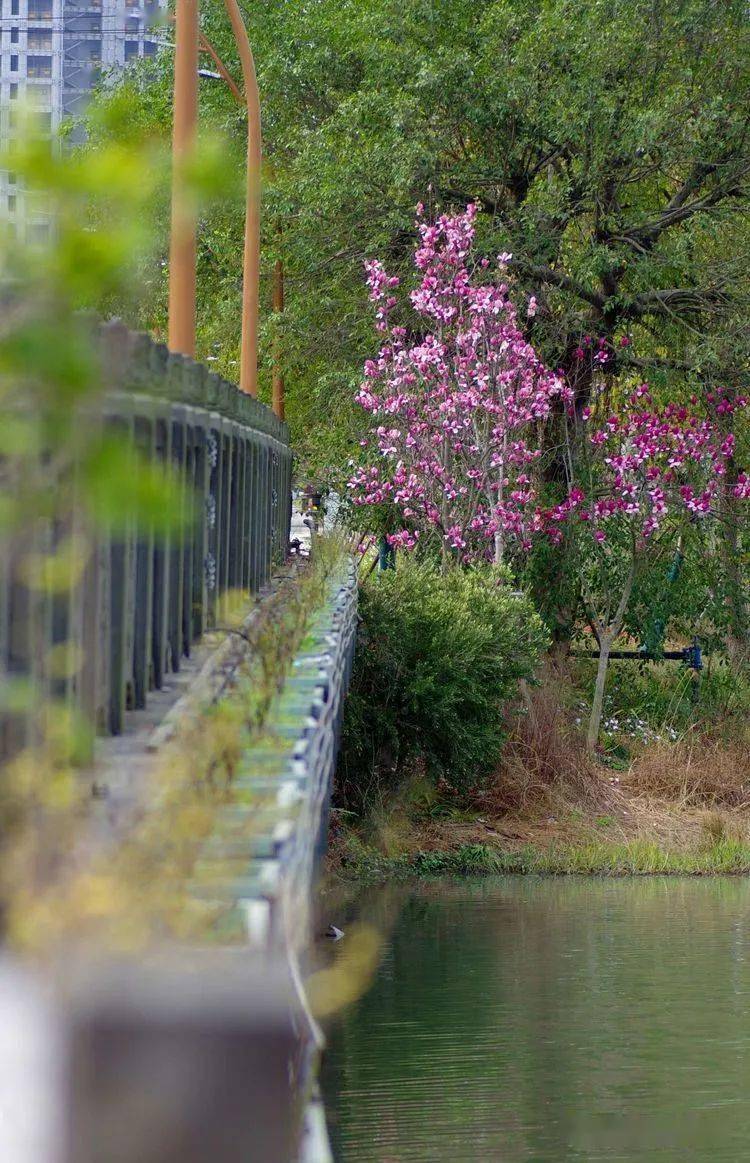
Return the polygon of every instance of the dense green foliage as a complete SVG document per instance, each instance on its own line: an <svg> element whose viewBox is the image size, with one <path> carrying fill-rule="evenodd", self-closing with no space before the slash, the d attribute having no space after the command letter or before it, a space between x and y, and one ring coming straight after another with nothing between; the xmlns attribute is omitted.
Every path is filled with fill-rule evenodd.
<svg viewBox="0 0 750 1163"><path fill-rule="evenodd" d="M362 260L377 255L394 273L407 274L414 240L414 204L423 200L431 211L480 202L479 245L484 254L512 251L511 280L520 300L532 291L540 303L527 334L551 366L562 368L582 402L597 388L613 402L638 379L649 378L658 399L704 398L716 384L738 393L747 386L748 123L749 37L746 5L739 0L598 0L580 5L567 0L422 0L406 5L395 0L260 0L245 12L259 76L264 126L262 394L269 395L271 336L281 333L289 416L301 471L341 479L367 419L351 403L364 359L375 350L362 276ZM199 354L231 378L237 372L243 198L230 182L225 199L203 212L199 241ZM750 632L747 522L726 493L721 534L711 543L695 530L688 548L689 608L673 611L720 632L738 657ZM171 56L164 54L154 76L132 72L116 97L120 116L100 123L96 134L169 139ZM570 547L533 554L525 577L550 628L565 640L580 614ZM245 115L223 84L202 83L202 123L207 134L224 134L226 162L238 178L244 166ZM240 69L220 0L202 4L202 27L237 77ZM165 325L165 279L151 270L136 310L139 323L158 329ZM286 265L286 309L283 320L270 312L270 274L279 255ZM639 625L651 616L648 589L658 593L665 566L659 564L635 597ZM614 355L604 369L595 365L593 346L576 355L585 334L606 338ZM730 479L748 461L747 421L737 421L738 452ZM553 458L546 471L553 496L560 467ZM157 200L166 255L166 202Z"/></svg>
<svg viewBox="0 0 750 1163"><path fill-rule="evenodd" d="M361 589L361 628L345 723L343 751L337 778L339 801L356 810L373 805L418 768L434 780L442 778L462 788L474 784L495 767L504 739L502 713L505 703L517 693L517 679L531 676L546 641L541 623L526 598L511 593L501 577L488 570L439 570L436 566L407 559L394 571L386 571L365 582Z"/></svg>
<svg viewBox="0 0 750 1163"><path fill-rule="evenodd" d="M414 237L413 208L417 199L442 207L479 199L484 246L513 251L520 286L543 292L532 336L552 364L568 364L583 332L635 329L633 347L620 355L615 371L644 370L679 383L690 372L735 379L747 341L740 322L748 291L745 268L748 143L747 139L748 29L745 5L736 0L714 5L701 0L617 0L578 5L565 0L500 0L480 6L468 0L427 0L405 6L393 0L262 1L246 13L257 64L263 109L266 164L264 202L266 273L281 250L288 264L286 348L295 409L330 430L330 411L317 415L307 404L345 403L371 341L361 270L362 259L377 254L392 268L406 267ZM236 296L241 244L241 198L206 215L201 232L202 334L205 350L220 342L220 363L236 357ZM128 118L117 132L169 134L169 56L156 86L134 74L126 84ZM227 134L239 173L244 149L244 114L223 85L203 85L203 124ZM202 25L236 75L239 71L221 3L203 4ZM329 454L340 425L326 433L319 451Z"/></svg>

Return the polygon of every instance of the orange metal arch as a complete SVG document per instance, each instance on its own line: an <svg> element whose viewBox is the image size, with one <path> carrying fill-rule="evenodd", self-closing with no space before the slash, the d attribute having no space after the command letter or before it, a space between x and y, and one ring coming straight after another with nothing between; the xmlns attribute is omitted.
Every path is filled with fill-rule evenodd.
<svg viewBox="0 0 750 1163"><path fill-rule="evenodd" d="M198 111L198 57L200 42L197 0L178 0L176 7L172 192L172 223L170 245L169 310L169 348L191 356L195 355L196 303L196 214L185 184L185 164L195 147ZM260 247L261 172L262 148L260 101L253 55L237 0L224 0L236 42L242 68L248 120L247 177L245 230L243 264L242 327L240 370L240 390L257 397L257 371ZM230 85L235 95L237 86Z"/></svg>

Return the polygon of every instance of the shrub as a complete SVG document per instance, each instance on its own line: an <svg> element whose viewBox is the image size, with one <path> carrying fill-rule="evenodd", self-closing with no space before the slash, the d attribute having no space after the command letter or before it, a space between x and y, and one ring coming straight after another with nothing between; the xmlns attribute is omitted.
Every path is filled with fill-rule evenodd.
<svg viewBox="0 0 750 1163"><path fill-rule="evenodd" d="M596 765L587 751L584 736L574 722L574 714L568 703L574 695L564 674L548 665L540 673L540 684L530 690L526 699L508 719L508 738L494 777L474 800L475 804L483 810L495 814L523 810L546 799L553 788L560 788L590 803L598 800L600 788Z"/></svg>
<svg viewBox="0 0 750 1163"><path fill-rule="evenodd" d="M440 570L436 565L405 558L396 571L386 571L361 583L361 625L352 684L347 701L342 750L337 777L339 803L360 812L382 801L418 765L435 782L443 779L463 791L476 784L496 767L503 742L503 706L516 694L518 679L531 676L547 640L540 620L527 598L511 591L502 573L491 567Z"/></svg>

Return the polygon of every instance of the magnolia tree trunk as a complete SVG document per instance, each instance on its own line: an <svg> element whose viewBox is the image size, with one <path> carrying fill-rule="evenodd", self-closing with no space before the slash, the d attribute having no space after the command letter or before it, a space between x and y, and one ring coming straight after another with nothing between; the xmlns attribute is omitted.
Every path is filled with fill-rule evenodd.
<svg viewBox="0 0 750 1163"><path fill-rule="evenodd" d="M592 626L595 630L599 645L599 655L596 680L587 734L587 747L590 753L594 753L599 737L607 673L611 649L622 628L635 577L636 567L634 555L616 611L611 621L601 620L595 615L593 603L588 595L587 599L588 615Z"/></svg>
<svg viewBox="0 0 750 1163"><path fill-rule="evenodd" d="M607 673L613 637L600 634L600 648L596 678L587 736L587 748L592 754L597 746L601 722Z"/></svg>
<svg viewBox="0 0 750 1163"><path fill-rule="evenodd" d="M726 580L726 601L728 613L728 624L726 638L726 648L731 664L737 668L750 662L750 611L746 594L745 582L740 564L741 558L739 542L739 505L732 495L732 489L737 481L737 470L733 460L728 465L722 489L721 508L724 524L723 533L719 538L719 547Z"/></svg>
<svg viewBox="0 0 750 1163"><path fill-rule="evenodd" d="M503 563L504 551L504 536L501 528L494 533L494 564L499 565ZM502 505L503 497L503 480L501 476L498 482L497 503ZM490 509L493 504L491 494L488 498Z"/></svg>

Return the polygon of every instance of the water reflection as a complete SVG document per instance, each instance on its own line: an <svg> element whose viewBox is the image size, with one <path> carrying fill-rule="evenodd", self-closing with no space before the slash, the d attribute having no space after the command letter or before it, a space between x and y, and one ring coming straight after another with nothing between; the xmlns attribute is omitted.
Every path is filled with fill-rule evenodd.
<svg viewBox="0 0 750 1163"><path fill-rule="evenodd" d="M343 1162L496 1160L550 1163L579 1160L750 1160L750 1022L746 916L750 885L745 879L679 880L495 879L459 884L433 883L371 895L360 902L365 916L393 929L373 988L332 1027L323 1081L336 1157Z"/></svg>

